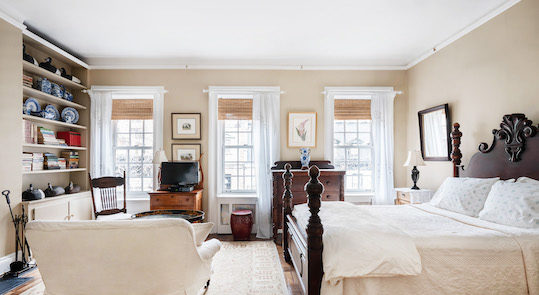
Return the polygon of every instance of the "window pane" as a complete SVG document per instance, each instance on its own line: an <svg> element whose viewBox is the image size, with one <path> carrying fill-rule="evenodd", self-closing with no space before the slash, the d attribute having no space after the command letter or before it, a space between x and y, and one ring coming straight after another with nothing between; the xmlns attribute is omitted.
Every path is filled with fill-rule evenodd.
<svg viewBox="0 0 539 295"><path fill-rule="evenodd" d="M147 133L153 133L153 120L144 120L144 132Z"/></svg>
<svg viewBox="0 0 539 295"><path fill-rule="evenodd" d="M358 178L359 177L355 176L346 175L346 182L345 180L346 185L346 189L353 190L358 190L359 187Z"/></svg>
<svg viewBox="0 0 539 295"><path fill-rule="evenodd" d="M142 151L138 149L130 149L129 152L129 162L134 163L138 163L142 162Z"/></svg>
<svg viewBox="0 0 539 295"><path fill-rule="evenodd" d="M251 145L251 133L239 133L239 136L238 145Z"/></svg>
<svg viewBox="0 0 539 295"><path fill-rule="evenodd" d="M232 176L230 178L230 190L238 190L239 186L238 185L238 177Z"/></svg>
<svg viewBox="0 0 539 295"><path fill-rule="evenodd" d="M131 134L131 146L143 146L143 134Z"/></svg>
<svg viewBox="0 0 539 295"><path fill-rule="evenodd" d="M140 177L142 176L142 165L140 164L130 164L128 173L131 178Z"/></svg>
<svg viewBox="0 0 539 295"><path fill-rule="evenodd" d="M344 121L340 120L336 120L334 123L334 132L344 132Z"/></svg>
<svg viewBox="0 0 539 295"><path fill-rule="evenodd" d="M128 183L129 187L128 190L131 191L141 191L142 189L142 180L141 178L131 177L128 179Z"/></svg>
<svg viewBox="0 0 539 295"><path fill-rule="evenodd" d="M143 132L143 120L131 120L131 132Z"/></svg>
<svg viewBox="0 0 539 295"><path fill-rule="evenodd" d="M352 161L356 162L359 161L359 150L356 148L350 148L346 150L347 161Z"/></svg>
<svg viewBox="0 0 539 295"><path fill-rule="evenodd" d="M344 145L344 133L335 133L334 136L334 144L337 145Z"/></svg>
<svg viewBox="0 0 539 295"><path fill-rule="evenodd" d="M242 131L251 131L252 129L252 121L250 120L239 120L239 130Z"/></svg>
<svg viewBox="0 0 539 295"><path fill-rule="evenodd" d="M357 145L358 143L358 138L357 133L346 133L345 135L345 139L346 145Z"/></svg>
<svg viewBox="0 0 539 295"><path fill-rule="evenodd" d="M151 134L144 134L144 146L149 147L153 147L153 134L149 133Z"/></svg>
<svg viewBox="0 0 539 295"><path fill-rule="evenodd" d="M371 137L370 133L359 133L359 138L358 143L363 145L366 144L370 144L371 142Z"/></svg>
<svg viewBox="0 0 539 295"><path fill-rule="evenodd" d="M225 132L225 145L238 145L238 133L236 132Z"/></svg>
<svg viewBox="0 0 539 295"><path fill-rule="evenodd" d="M361 148L360 151L360 160L362 161L371 162L371 157L372 153L370 148Z"/></svg>
<svg viewBox="0 0 539 295"><path fill-rule="evenodd" d="M348 161L346 164L346 174L349 175L357 175L358 173L358 162L352 162Z"/></svg>
<svg viewBox="0 0 539 295"><path fill-rule="evenodd" d="M115 157L116 163L126 163L128 158L128 154L127 150L121 150L117 149L115 153Z"/></svg>
<svg viewBox="0 0 539 295"><path fill-rule="evenodd" d="M346 131L347 132L357 132L357 120L347 120L345 121L346 127L345 125Z"/></svg>
<svg viewBox="0 0 539 295"><path fill-rule="evenodd" d="M343 161L335 161L334 165L335 167L335 169L341 170L345 170L346 168L345 162Z"/></svg>
<svg viewBox="0 0 539 295"><path fill-rule="evenodd" d="M239 151L239 161L244 161L242 162L251 161L252 159L252 150L249 148L240 148Z"/></svg>
<svg viewBox="0 0 539 295"><path fill-rule="evenodd" d="M116 139L116 146L125 147L125 146L129 146L129 134L117 134Z"/></svg>
<svg viewBox="0 0 539 295"><path fill-rule="evenodd" d="M129 131L129 120L116 120L116 128L117 132L124 133L128 133Z"/></svg>
<svg viewBox="0 0 539 295"><path fill-rule="evenodd" d="M144 163L152 163L153 161L153 150L151 149L144 149L143 155L143 159Z"/></svg>
<svg viewBox="0 0 539 295"><path fill-rule="evenodd" d="M153 178L143 178L143 190L146 191L152 191L153 189Z"/></svg>
<svg viewBox="0 0 539 295"><path fill-rule="evenodd" d="M153 176L153 164L144 164L143 167L143 177L148 178L152 178Z"/></svg>
<svg viewBox="0 0 539 295"><path fill-rule="evenodd" d="M123 175L123 172L126 171L127 171L127 165L125 164L117 164L116 167L115 171L115 175Z"/></svg>
<svg viewBox="0 0 539 295"><path fill-rule="evenodd" d="M238 148L226 148L224 158L225 162L234 162L238 160L237 149Z"/></svg>
<svg viewBox="0 0 539 295"><path fill-rule="evenodd" d="M225 121L224 126L225 124L225 130L230 131L237 130L238 126L238 120L223 120Z"/></svg>
<svg viewBox="0 0 539 295"><path fill-rule="evenodd" d="M359 120L358 123L358 131L361 132L371 132L371 121L367 120Z"/></svg>

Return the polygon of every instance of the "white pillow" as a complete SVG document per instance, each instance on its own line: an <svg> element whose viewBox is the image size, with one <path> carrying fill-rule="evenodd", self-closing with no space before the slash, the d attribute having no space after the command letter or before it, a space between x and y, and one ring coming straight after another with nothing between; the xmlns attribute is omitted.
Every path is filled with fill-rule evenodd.
<svg viewBox="0 0 539 295"><path fill-rule="evenodd" d="M202 245L208 236L212 229L214 225L213 223L209 222L207 223L194 223L192 224L195 234L195 240L197 247Z"/></svg>
<svg viewBox="0 0 539 295"><path fill-rule="evenodd" d="M429 203L434 206L451 211L474 217L480 212L484 205L485 201L492 186L500 178L460 178L448 177L436 192L432 199Z"/></svg>
<svg viewBox="0 0 539 295"><path fill-rule="evenodd" d="M539 180L536 180L532 178L526 177L519 177L517 180L518 183L539 183Z"/></svg>
<svg viewBox="0 0 539 295"><path fill-rule="evenodd" d="M485 220L501 224L519 227L530 228L539 228L539 181L524 183L520 182L510 183L497 182L492 188L485 203L483 210L479 214L479 218Z"/></svg>

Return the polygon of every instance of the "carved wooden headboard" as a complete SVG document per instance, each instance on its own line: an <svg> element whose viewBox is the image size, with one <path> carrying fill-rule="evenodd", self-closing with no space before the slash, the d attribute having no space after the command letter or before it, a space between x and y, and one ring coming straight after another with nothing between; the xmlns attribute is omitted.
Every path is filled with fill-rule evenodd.
<svg viewBox="0 0 539 295"><path fill-rule="evenodd" d="M459 129L460 125L457 123L453 124L453 130L451 134L453 146L452 157L455 177L476 177L480 178L499 177L502 179L507 179L516 178L524 176L539 179L539 136L536 136L538 127L534 126L532 121L527 119L524 114L512 114L504 116L500 128L492 131L494 138L490 146L486 143L479 144L479 151L472 156L468 165L465 169L461 164L462 154L460 150L460 146L462 134Z"/></svg>

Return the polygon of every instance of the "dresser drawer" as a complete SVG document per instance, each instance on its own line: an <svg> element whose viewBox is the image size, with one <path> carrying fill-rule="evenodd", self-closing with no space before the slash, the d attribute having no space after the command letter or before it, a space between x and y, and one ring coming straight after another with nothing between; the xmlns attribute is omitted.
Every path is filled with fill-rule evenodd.
<svg viewBox="0 0 539 295"><path fill-rule="evenodd" d="M161 195L157 196L151 196L151 207L155 209L171 209L175 208L186 209L190 209L194 208L195 204L195 196L173 195Z"/></svg>

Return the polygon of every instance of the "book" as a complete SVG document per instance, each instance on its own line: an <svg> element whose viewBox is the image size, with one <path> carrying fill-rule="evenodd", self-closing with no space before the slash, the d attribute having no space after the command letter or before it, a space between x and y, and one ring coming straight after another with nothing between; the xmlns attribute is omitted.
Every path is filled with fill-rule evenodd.
<svg viewBox="0 0 539 295"><path fill-rule="evenodd" d="M56 138L54 131L47 129L43 127L38 127L38 143L40 144L57 145L59 144L57 139Z"/></svg>

